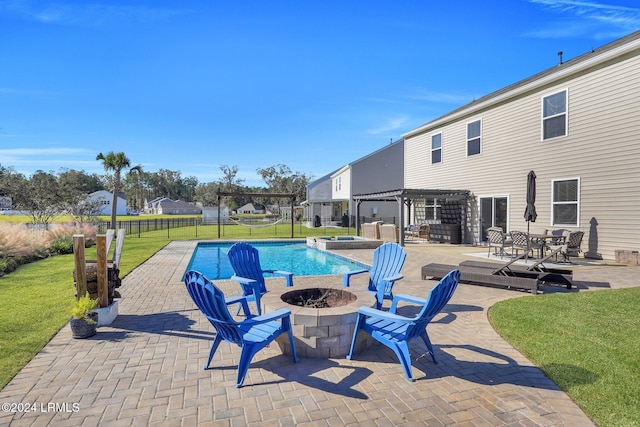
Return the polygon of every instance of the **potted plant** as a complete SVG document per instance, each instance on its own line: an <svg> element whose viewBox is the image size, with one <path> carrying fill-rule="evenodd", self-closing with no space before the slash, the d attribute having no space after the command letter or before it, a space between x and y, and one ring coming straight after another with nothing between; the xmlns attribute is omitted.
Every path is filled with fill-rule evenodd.
<svg viewBox="0 0 640 427"><path fill-rule="evenodd" d="M91 311L96 307L98 300L96 299L91 299L88 291L84 296L79 298L72 309L70 322L73 338L87 338L96 334L96 330L98 317L98 312Z"/></svg>

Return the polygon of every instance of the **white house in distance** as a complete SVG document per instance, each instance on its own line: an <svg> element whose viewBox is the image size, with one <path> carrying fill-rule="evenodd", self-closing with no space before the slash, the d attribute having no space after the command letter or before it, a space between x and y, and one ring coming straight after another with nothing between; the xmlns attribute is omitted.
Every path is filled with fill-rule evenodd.
<svg viewBox="0 0 640 427"><path fill-rule="evenodd" d="M265 206L258 203L255 203L251 202L246 204L239 208L238 207L237 213L242 214L263 214L267 213Z"/></svg>
<svg viewBox="0 0 640 427"><path fill-rule="evenodd" d="M100 211L97 215L111 215L111 205L113 193L109 191L103 190L99 190L88 195L87 199L88 201L99 200L102 207ZM126 215L127 213L126 199L123 192L119 192L117 199L117 206L116 215Z"/></svg>
<svg viewBox="0 0 640 427"><path fill-rule="evenodd" d="M405 134L405 188L451 188L468 190L470 195L463 234L467 243L484 242L487 227L500 226L506 231L528 229L524 218L527 175L531 169L537 175L536 222L531 224L532 229L562 229L583 231L582 251L586 257L614 259L617 251L638 251L640 243L640 150L640 31L568 61L483 97Z"/></svg>

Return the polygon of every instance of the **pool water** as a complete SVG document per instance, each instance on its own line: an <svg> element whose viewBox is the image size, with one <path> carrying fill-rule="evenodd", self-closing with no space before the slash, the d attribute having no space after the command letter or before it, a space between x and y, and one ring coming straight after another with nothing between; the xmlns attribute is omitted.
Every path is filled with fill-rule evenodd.
<svg viewBox="0 0 640 427"><path fill-rule="evenodd" d="M307 246L306 242L277 241L263 242L253 241L249 243L258 249L261 267L266 270L282 270L291 272L296 276L303 276L341 274L351 271L370 267L361 263L351 261L345 258ZM197 244L187 270L198 270L211 280L218 280L229 279L234 274L227 255L228 251L235 242L206 242Z"/></svg>

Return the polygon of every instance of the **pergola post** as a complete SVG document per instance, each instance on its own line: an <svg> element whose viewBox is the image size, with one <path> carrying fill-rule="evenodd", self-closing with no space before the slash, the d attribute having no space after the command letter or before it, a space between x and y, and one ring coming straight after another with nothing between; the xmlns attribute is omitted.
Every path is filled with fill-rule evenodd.
<svg viewBox="0 0 640 427"><path fill-rule="evenodd" d="M405 218L404 213L405 199L403 195L397 197L397 202L398 200L400 214L399 221L399 244L404 247L405 240L404 240Z"/></svg>
<svg viewBox="0 0 640 427"><path fill-rule="evenodd" d="M360 236L360 206L362 202L360 199L356 200L356 219L355 223L356 229L356 236Z"/></svg>

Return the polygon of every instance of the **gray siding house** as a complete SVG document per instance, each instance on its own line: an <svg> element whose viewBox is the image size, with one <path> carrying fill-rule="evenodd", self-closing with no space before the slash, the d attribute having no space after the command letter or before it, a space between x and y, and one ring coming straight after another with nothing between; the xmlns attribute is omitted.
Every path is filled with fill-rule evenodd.
<svg viewBox="0 0 640 427"><path fill-rule="evenodd" d="M403 188L404 174L404 140L401 139L351 163L351 202L349 207L351 214L356 215L356 207L353 199L354 195L374 193L382 191L396 190ZM399 224L397 203L388 201L369 201L363 200L359 208L360 217L364 217L364 222L380 219L388 223Z"/></svg>
<svg viewBox="0 0 640 427"><path fill-rule="evenodd" d="M404 188L455 188L468 190L470 195L463 233L466 243L484 242L486 228L499 225L506 231L527 229L524 217L527 173L532 169L537 176L537 221L531 224L532 230L553 229L581 230L585 232L582 249L586 257L614 259L619 252L637 253L640 247L640 105L640 31L625 37L483 97L404 134Z"/></svg>
<svg viewBox="0 0 640 427"><path fill-rule="evenodd" d="M322 225L338 225L342 223L343 214L348 216L351 227L355 225L356 203L352 197L358 194L402 188L404 176L404 140L399 140L382 148L308 184L307 188L306 215L312 223L317 214ZM373 220L382 220L389 223L399 223L397 203L382 201L363 201L359 207L361 222L367 222Z"/></svg>

